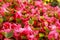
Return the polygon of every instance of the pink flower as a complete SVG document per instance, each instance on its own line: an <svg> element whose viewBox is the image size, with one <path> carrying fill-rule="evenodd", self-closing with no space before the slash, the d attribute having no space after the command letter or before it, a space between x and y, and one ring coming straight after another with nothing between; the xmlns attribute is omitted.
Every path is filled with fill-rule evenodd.
<svg viewBox="0 0 60 40"><path fill-rule="evenodd" d="M6 29L11 28L11 23L7 22L6 21L3 25L3 29Z"/></svg>
<svg viewBox="0 0 60 40"><path fill-rule="evenodd" d="M49 39L54 38L54 39L58 39L59 34L57 34L59 33L55 31L57 30L53 30L52 32L51 30L48 36Z"/></svg>
<svg viewBox="0 0 60 40"><path fill-rule="evenodd" d="M12 25L11 23L11 28L13 29L17 27L17 25L13 23Z"/></svg>
<svg viewBox="0 0 60 40"><path fill-rule="evenodd" d="M27 35L28 39L29 40L34 40L35 36L34 38L34 35Z"/></svg>
<svg viewBox="0 0 60 40"><path fill-rule="evenodd" d="M21 12L22 11L17 11L14 16L15 20L17 19L15 18L19 18L20 19L22 15Z"/></svg>
<svg viewBox="0 0 60 40"><path fill-rule="evenodd" d="M42 7L42 11L43 13L47 12L47 7Z"/></svg>
<svg viewBox="0 0 60 40"><path fill-rule="evenodd" d="M30 10L32 11L32 14L36 13L36 10L34 9Z"/></svg>
<svg viewBox="0 0 60 40"><path fill-rule="evenodd" d="M10 6L10 3L6 3L2 5L2 8L6 8Z"/></svg>
<svg viewBox="0 0 60 40"><path fill-rule="evenodd" d="M52 25L48 27L52 29L50 30L56 30L56 25Z"/></svg>
<svg viewBox="0 0 60 40"><path fill-rule="evenodd" d="M10 40L12 39L4 38L4 40Z"/></svg>
<svg viewBox="0 0 60 40"><path fill-rule="evenodd" d="M4 29L3 31L8 33L11 32L11 29Z"/></svg>
<svg viewBox="0 0 60 40"><path fill-rule="evenodd" d="M1 35L0 33L0 39L4 38L3 37L2 33Z"/></svg>
<svg viewBox="0 0 60 40"><path fill-rule="evenodd" d="M42 2L40 1L35 1L35 5L38 6L42 7L40 6L42 6Z"/></svg>
<svg viewBox="0 0 60 40"><path fill-rule="evenodd" d="M0 0L1 3L3 0Z"/></svg>

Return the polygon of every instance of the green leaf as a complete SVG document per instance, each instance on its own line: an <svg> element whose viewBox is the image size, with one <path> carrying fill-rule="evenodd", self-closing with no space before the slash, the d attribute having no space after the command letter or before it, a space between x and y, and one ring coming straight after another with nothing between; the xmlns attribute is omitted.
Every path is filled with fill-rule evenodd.
<svg viewBox="0 0 60 40"><path fill-rule="evenodd" d="M58 13L56 13L55 12L54 17L58 18Z"/></svg>
<svg viewBox="0 0 60 40"><path fill-rule="evenodd" d="M4 15L3 19L4 23L6 21L6 17Z"/></svg>
<svg viewBox="0 0 60 40"><path fill-rule="evenodd" d="M23 21L21 19L17 18L16 21L17 23L21 23Z"/></svg>
<svg viewBox="0 0 60 40"><path fill-rule="evenodd" d="M22 40L26 40L28 38L25 36L21 36Z"/></svg>
<svg viewBox="0 0 60 40"><path fill-rule="evenodd" d="M13 17L10 17L9 21L13 21Z"/></svg>
<svg viewBox="0 0 60 40"><path fill-rule="evenodd" d="M31 18L29 21L29 24L33 25L34 22Z"/></svg>
<svg viewBox="0 0 60 40"><path fill-rule="evenodd" d="M5 0L8 2L10 2L10 0Z"/></svg>
<svg viewBox="0 0 60 40"><path fill-rule="evenodd" d="M39 33L39 37L44 37L44 34L43 33Z"/></svg>
<svg viewBox="0 0 60 40"><path fill-rule="evenodd" d="M44 16L40 16L41 19L44 19Z"/></svg>
<svg viewBox="0 0 60 40"><path fill-rule="evenodd" d="M28 0L29 3L33 1L32 0Z"/></svg>
<svg viewBox="0 0 60 40"><path fill-rule="evenodd" d="M50 32L48 28L46 27L44 27L45 30L48 34Z"/></svg>
<svg viewBox="0 0 60 40"><path fill-rule="evenodd" d="M6 32L2 32L2 33L6 38L10 38L13 37L13 32L12 31L8 33Z"/></svg>
<svg viewBox="0 0 60 40"><path fill-rule="evenodd" d="M60 30L59 29L55 30L59 33L60 33Z"/></svg>
<svg viewBox="0 0 60 40"><path fill-rule="evenodd" d="M51 2L51 6L56 7L58 4L57 0L53 0L55 1Z"/></svg>
<svg viewBox="0 0 60 40"><path fill-rule="evenodd" d="M9 13L7 12L4 13L5 16L9 16Z"/></svg>
<svg viewBox="0 0 60 40"><path fill-rule="evenodd" d="M3 37L5 34L5 32L2 32Z"/></svg>
<svg viewBox="0 0 60 40"><path fill-rule="evenodd" d="M56 0L58 1L58 5L60 8L60 0Z"/></svg>
<svg viewBox="0 0 60 40"><path fill-rule="evenodd" d="M37 18L36 17L32 17L32 20L37 20Z"/></svg>
<svg viewBox="0 0 60 40"><path fill-rule="evenodd" d="M14 35L13 34L11 31L10 33L6 33L5 36L6 38L10 38Z"/></svg>
<svg viewBox="0 0 60 40"><path fill-rule="evenodd" d="M39 30L39 28L33 28L33 30Z"/></svg>
<svg viewBox="0 0 60 40"><path fill-rule="evenodd" d="M3 18L0 18L0 23L4 22L3 21Z"/></svg>
<svg viewBox="0 0 60 40"><path fill-rule="evenodd" d="M11 8L15 8L13 7L17 4L13 4L12 3Z"/></svg>

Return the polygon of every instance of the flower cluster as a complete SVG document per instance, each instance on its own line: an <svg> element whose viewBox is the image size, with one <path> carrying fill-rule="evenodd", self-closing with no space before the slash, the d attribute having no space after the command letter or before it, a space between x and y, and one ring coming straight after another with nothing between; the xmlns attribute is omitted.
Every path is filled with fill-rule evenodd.
<svg viewBox="0 0 60 40"><path fill-rule="evenodd" d="M60 40L60 8L58 6L52 7L50 3L46 4L41 0L0 0L0 40Z"/></svg>

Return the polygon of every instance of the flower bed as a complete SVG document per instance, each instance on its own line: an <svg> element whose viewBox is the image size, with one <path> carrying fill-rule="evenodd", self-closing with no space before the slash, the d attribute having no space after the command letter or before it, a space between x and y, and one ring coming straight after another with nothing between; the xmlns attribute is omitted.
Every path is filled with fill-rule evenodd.
<svg viewBox="0 0 60 40"><path fill-rule="evenodd" d="M52 7L50 3L46 4L41 0L0 0L0 40L60 40L60 9L57 5L53 6Z"/></svg>

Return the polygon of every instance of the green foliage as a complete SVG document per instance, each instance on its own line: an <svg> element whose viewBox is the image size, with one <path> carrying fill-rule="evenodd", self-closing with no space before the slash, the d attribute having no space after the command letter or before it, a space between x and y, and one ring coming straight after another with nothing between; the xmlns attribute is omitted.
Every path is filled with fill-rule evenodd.
<svg viewBox="0 0 60 40"><path fill-rule="evenodd" d="M10 0L5 0L8 2L10 2Z"/></svg>
<svg viewBox="0 0 60 40"><path fill-rule="evenodd" d="M34 21L35 20L30 19L29 22L29 24L33 25Z"/></svg>
<svg viewBox="0 0 60 40"><path fill-rule="evenodd" d="M4 15L3 19L4 23L6 21L6 17Z"/></svg>
<svg viewBox="0 0 60 40"><path fill-rule="evenodd" d="M3 18L0 18L0 23L4 22L3 21Z"/></svg>
<svg viewBox="0 0 60 40"><path fill-rule="evenodd" d="M12 31L8 33L6 32L2 32L3 35L7 38L11 38L13 36L13 32Z"/></svg>
<svg viewBox="0 0 60 40"><path fill-rule="evenodd" d="M17 23L22 23L22 20L18 18L16 20Z"/></svg>
<svg viewBox="0 0 60 40"><path fill-rule="evenodd" d="M56 7L58 5L58 1L55 1L55 0L51 2L51 6Z"/></svg>
<svg viewBox="0 0 60 40"><path fill-rule="evenodd" d="M50 31L47 27L44 27L44 28L46 32L47 33L51 32Z"/></svg>
<svg viewBox="0 0 60 40"><path fill-rule="evenodd" d="M39 37L44 37L44 34L43 33L39 33Z"/></svg>
<svg viewBox="0 0 60 40"><path fill-rule="evenodd" d="M27 40L27 37L25 36L21 36L22 40Z"/></svg>

